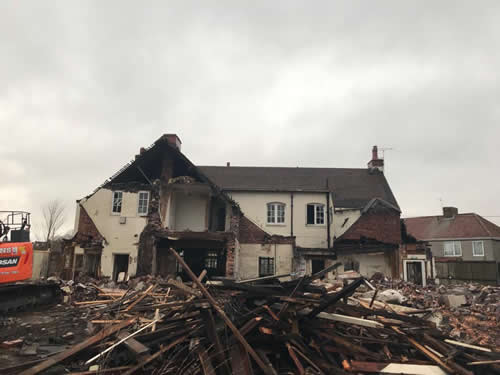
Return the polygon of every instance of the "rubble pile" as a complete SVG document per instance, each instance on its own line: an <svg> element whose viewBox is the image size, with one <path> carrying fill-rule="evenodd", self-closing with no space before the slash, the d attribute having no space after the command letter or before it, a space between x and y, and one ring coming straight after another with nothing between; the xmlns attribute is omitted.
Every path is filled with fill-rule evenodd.
<svg viewBox="0 0 500 375"><path fill-rule="evenodd" d="M84 320L85 333L73 337L72 345L35 361L1 369L0 373L29 375L38 374L211 374L358 374L369 373L416 374L489 374L500 371L500 353L493 348L462 343L442 333L427 316L435 307L415 308L382 301L376 296L385 294L380 282L376 288L362 277L329 282L321 281L336 265L310 276L282 282L274 276L238 282L228 280L216 281L208 280L205 271L196 276L172 248L172 253L189 276L190 281L146 277L120 284L74 283L70 286L72 310ZM400 299L398 290L386 294L389 300ZM399 301L404 304L413 299L411 295L407 300Z"/></svg>
<svg viewBox="0 0 500 375"><path fill-rule="evenodd" d="M402 295L403 299L399 301L391 300L392 302L430 312L429 318L436 323L439 329L456 340L473 345L484 345L493 347L500 351L500 287L484 285L476 283L456 283L448 285L429 285L425 287L402 281L395 282L385 279L383 280L372 280L373 284L379 289L377 300L381 300L380 295L385 292L393 291ZM389 302L386 298L385 302Z"/></svg>

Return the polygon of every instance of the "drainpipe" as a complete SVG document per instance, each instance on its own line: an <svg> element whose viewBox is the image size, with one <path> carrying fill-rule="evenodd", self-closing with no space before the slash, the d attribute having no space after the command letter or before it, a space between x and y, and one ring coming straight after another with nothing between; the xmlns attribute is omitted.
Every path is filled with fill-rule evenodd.
<svg viewBox="0 0 500 375"><path fill-rule="evenodd" d="M290 221L291 225L291 232L290 236L293 236L293 206L294 208L293 204L294 196L292 192L290 197L291 203L291 217Z"/></svg>
<svg viewBox="0 0 500 375"><path fill-rule="evenodd" d="M327 238L328 250L330 247L331 242L330 223L330 193L328 192L326 193L327 207L326 213L327 215Z"/></svg>

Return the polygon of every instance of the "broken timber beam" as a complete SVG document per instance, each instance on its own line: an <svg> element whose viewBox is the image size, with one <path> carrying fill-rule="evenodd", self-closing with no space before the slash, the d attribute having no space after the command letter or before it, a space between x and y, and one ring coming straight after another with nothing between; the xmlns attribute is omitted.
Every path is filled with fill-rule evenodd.
<svg viewBox="0 0 500 375"><path fill-rule="evenodd" d="M131 319L104 329L95 335L76 345L72 347L65 351L53 356L41 363L31 368L24 371L19 375L33 375L37 374L70 357L92 345L101 341L107 337L134 323L136 319Z"/></svg>
<svg viewBox="0 0 500 375"><path fill-rule="evenodd" d="M251 356L262 370L267 374L271 375L275 375L275 371L265 364L260 357L249 344L229 318L217 303L215 299L211 295L203 285L185 262L183 258L172 248L169 248L169 250L176 258L186 272L204 295L215 310L221 317L245 349Z"/></svg>

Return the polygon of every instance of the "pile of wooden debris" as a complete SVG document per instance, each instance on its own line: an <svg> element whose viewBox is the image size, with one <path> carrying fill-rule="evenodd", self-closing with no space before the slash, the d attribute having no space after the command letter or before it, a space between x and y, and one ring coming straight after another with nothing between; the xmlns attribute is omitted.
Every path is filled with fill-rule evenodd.
<svg viewBox="0 0 500 375"><path fill-rule="evenodd" d="M345 281L344 285L327 285L316 282L336 266L330 267L316 274L289 281L279 282L277 277L268 277L246 282L223 281L213 282L205 280L205 272L195 276L175 250L169 249L192 280L188 283L172 279L147 286L142 290L98 290L97 299L73 302L93 327L100 327L98 333L19 372L24 375L43 373L90 374L243 374L344 374L360 373L417 374L483 374L500 373L500 354L492 349L460 343L445 336L425 316L430 311L391 305L375 300L376 290L372 299L356 298L352 296L361 285L373 286L362 277Z"/></svg>

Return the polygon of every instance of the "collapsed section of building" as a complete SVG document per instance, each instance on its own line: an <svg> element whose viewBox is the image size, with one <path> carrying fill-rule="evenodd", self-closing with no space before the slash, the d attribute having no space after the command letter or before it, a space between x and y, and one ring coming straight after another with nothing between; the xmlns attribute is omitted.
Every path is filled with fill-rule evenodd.
<svg viewBox="0 0 500 375"><path fill-rule="evenodd" d="M164 134L149 148L142 148L136 157L88 196L78 201L76 217L77 229L65 265L71 268L71 275L84 274L96 277L105 276L113 279L143 274L184 276L182 268L167 250L173 246L179 251L190 268L197 274L206 269L209 276L242 279L284 274L312 274L340 260L345 270L354 270L365 275L381 272L389 276L398 276L397 249L401 241L400 210L383 173L383 160L378 157L376 145L367 168L277 168L271 167L195 166L181 151L181 141L176 134Z"/></svg>

